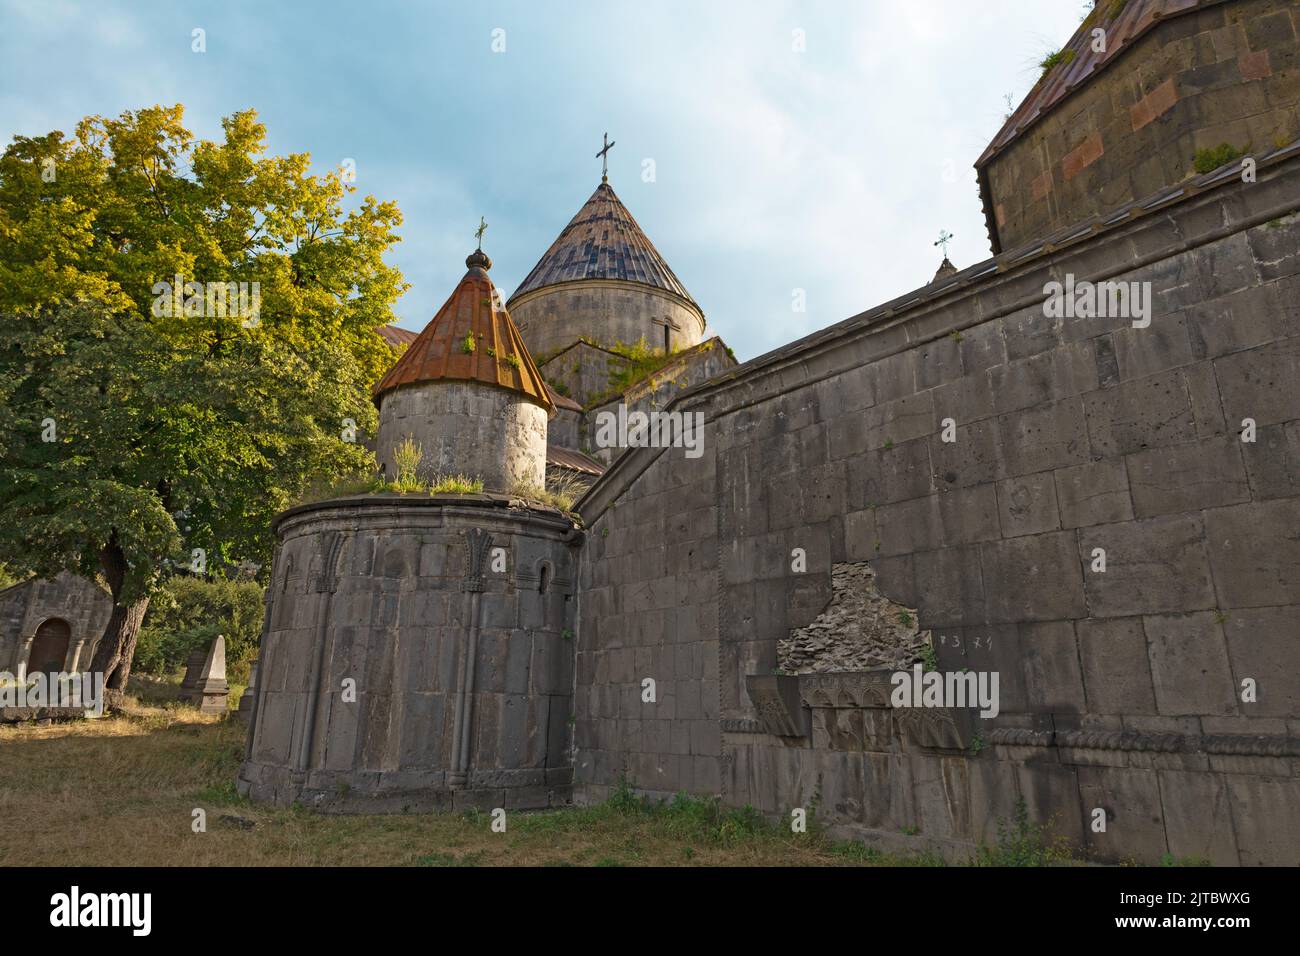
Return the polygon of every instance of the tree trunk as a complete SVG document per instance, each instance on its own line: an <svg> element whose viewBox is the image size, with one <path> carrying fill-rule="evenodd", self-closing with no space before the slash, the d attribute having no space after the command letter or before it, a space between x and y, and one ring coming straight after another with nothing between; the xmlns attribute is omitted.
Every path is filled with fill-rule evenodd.
<svg viewBox="0 0 1300 956"><path fill-rule="evenodd" d="M91 664L90 672L103 674L106 707L111 709L120 707L129 675L138 636L150 599L146 597L124 604L121 594L127 568L124 554L114 540L101 551L100 563L114 602L112 612Z"/></svg>

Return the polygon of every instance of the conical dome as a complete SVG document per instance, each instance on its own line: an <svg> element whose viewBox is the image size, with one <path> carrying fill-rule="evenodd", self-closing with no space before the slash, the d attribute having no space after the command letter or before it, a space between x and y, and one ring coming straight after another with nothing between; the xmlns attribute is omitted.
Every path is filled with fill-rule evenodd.
<svg viewBox="0 0 1300 956"><path fill-rule="evenodd" d="M579 341L595 342L608 347L630 346L642 341L651 348L674 351L692 347L704 340L705 315L607 182L601 183L512 295L508 306L530 350L543 365Z"/></svg>
<svg viewBox="0 0 1300 956"><path fill-rule="evenodd" d="M613 279L642 284L674 295L694 304L693 299L627 209L607 183L601 183L512 295L511 301L537 289L562 283L594 279Z"/></svg>
<svg viewBox="0 0 1300 956"><path fill-rule="evenodd" d="M468 270L448 299L397 362L373 389L373 398L377 405L385 393L403 386L442 380L484 383L519 393L549 411L553 406L536 366L487 273L492 262L480 250L466 260Z"/></svg>
<svg viewBox="0 0 1300 956"><path fill-rule="evenodd" d="M486 272L491 261L479 250L467 259L468 270L444 305L375 388L372 396L380 410L375 452L383 474L391 480L414 470L416 477L434 483L449 475L481 480L486 490L501 492L544 487L548 415L555 408L538 369Z"/></svg>

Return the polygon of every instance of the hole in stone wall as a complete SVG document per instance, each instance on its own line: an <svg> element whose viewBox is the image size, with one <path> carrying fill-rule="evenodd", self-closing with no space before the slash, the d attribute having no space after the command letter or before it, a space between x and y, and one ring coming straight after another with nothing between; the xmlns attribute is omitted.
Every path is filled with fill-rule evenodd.
<svg viewBox="0 0 1300 956"><path fill-rule="evenodd" d="M930 632L919 630L917 612L891 600L880 593L876 584L874 571L867 562L835 563L832 568L832 596L827 606L811 624L791 630L788 637L778 641L778 661L780 669L789 674L810 673L855 672L882 667L905 669L924 658L926 646L930 643Z"/></svg>
<svg viewBox="0 0 1300 956"><path fill-rule="evenodd" d="M551 563L548 561L542 561L540 566L539 575L539 583L538 592L544 594L548 592L551 585L553 570Z"/></svg>

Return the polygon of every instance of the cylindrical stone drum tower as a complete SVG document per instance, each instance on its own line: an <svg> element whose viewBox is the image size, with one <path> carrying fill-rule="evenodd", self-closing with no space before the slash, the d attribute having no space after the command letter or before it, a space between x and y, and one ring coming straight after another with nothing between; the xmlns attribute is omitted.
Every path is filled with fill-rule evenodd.
<svg viewBox="0 0 1300 956"><path fill-rule="evenodd" d="M349 497L296 507L275 519L278 540L259 664L257 699L238 787L253 799L342 811L392 811L460 807L542 807L568 801L571 792L570 727L573 688L574 550L580 533L567 513L524 503L508 492L519 486L543 487L549 400L542 380L487 274L490 262L480 250L467 259L469 270L444 306L375 390L381 421L377 453L388 477L395 477L395 450L408 436L422 449L421 477L453 473L483 478L484 494L384 493Z"/></svg>
<svg viewBox="0 0 1300 956"><path fill-rule="evenodd" d="M383 473L391 479L398 476L394 451L408 439L421 450L420 477L428 479L456 474L481 479L487 492L544 487L548 415L553 409L542 378L487 273L492 262L478 250L465 261L469 269L445 304L374 390L380 418L376 453Z"/></svg>

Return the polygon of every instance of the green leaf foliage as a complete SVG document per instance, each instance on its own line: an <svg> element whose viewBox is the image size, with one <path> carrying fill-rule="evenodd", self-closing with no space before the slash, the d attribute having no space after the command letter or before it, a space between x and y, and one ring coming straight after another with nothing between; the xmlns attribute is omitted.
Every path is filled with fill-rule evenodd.
<svg viewBox="0 0 1300 956"><path fill-rule="evenodd" d="M204 550L209 571L247 558L270 567L270 519L314 483L375 466L362 445L344 440L346 419L372 434L377 416L368 391L392 359L376 328L393 321L392 305L406 287L399 271L383 262L402 219L392 202L347 200L354 189L335 171L314 175L309 155L266 156L266 130L251 109L224 119L221 142L198 140L184 127L182 106L156 107L109 118L88 116L71 136L16 137L0 157L0 383L2 460L0 470L0 560L12 574L96 573L104 548L119 548L128 569L116 600L122 605L156 591L168 558L189 564L194 549ZM184 283L257 283L256 313L225 314ZM159 290L179 276L183 285L174 293Z"/></svg>

